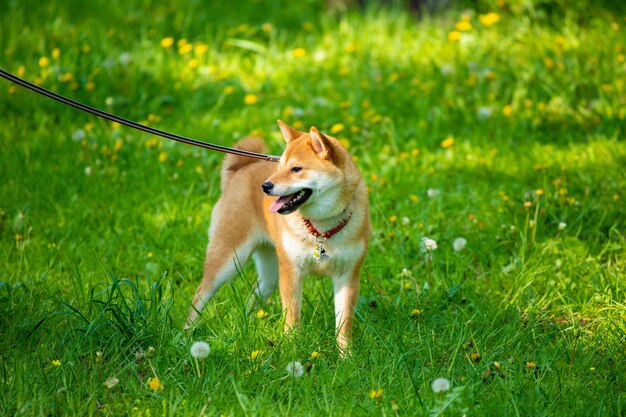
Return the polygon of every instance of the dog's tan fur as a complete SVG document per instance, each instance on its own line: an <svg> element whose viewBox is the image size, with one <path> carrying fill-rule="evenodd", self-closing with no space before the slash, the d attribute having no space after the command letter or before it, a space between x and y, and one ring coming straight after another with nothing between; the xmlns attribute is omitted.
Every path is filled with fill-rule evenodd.
<svg viewBox="0 0 626 417"><path fill-rule="evenodd" d="M289 330L300 321L303 279L308 275L330 276L333 281L338 345L344 354L351 336L353 316L359 289L359 269L366 252L370 230L367 188L356 166L345 149L334 138L321 134L314 126L309 133L300 132L279 121L279 126L287 145L278 164L232 155L226 157L221 174L222 196L213 209L203 277L192 304L188 318L189 325L217 290L237 273L236 264L245 262L250 256L254 257L259 276L255 291L255 297L265 302L278 284L285 317L285 330ZM313 189L311 197L291 214L284 215L270 212L270 206L277 196L291 194L303 188ZM309 219L316 229L323 232L333 228L349 217L349 221L343 229L323 243L329 258L318 262L312 255L317 242L303 222L303 218ZM249 138L237 143L236 148L263 153L266 147L261 139ZM260 187L265 182L273 184L272 196L264 195ZM297 166L303 168L298 173L291 169Z"/></svg>

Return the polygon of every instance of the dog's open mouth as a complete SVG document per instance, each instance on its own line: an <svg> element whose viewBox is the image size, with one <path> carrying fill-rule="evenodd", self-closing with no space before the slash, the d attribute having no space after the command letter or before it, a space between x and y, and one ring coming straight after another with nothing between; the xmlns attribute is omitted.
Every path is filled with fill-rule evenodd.
<svg viewBox="0 0 626 417"><path fill-rule="evenodd" d="M288 214L294 211L305 202L306 202L312 193L311 189L306 188L290 195L280 197L271 203L269 210L271 213Z"/></svg>

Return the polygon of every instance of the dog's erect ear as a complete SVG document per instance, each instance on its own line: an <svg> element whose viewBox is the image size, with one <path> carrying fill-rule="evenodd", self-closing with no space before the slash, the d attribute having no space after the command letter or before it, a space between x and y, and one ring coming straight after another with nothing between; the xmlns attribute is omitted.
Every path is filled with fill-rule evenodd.
<svg viewBox="0 0 626 417"><path fill-rule="evenodd" d="M315 127L311 127L310 132L311 141L311 145L313 149L321 159L329 159L331 156L331 152L330 143L329 139L325 136Z"/></svg>
<svg viewBox="0 0 626 417"><path fill-rule="evenodd" d="M281 132L287 144L293 140L303 134L303 132L300 132L285 123L282 120L278 119L277 122L279 126Z"/></svg>

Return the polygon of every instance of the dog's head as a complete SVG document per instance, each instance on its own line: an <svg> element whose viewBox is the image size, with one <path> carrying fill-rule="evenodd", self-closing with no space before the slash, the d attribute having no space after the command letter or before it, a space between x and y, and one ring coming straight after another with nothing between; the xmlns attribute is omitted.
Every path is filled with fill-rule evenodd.
<svg viewBox="0 0 626 417"><path fill-rule="evenodd" d="M267 195L280 197L270 204L270 211L288 215L298 209L307 218L328 218L341 213L349 203L360 179L357 169L347 152L337 140L318 131L315 127L311 127L309 133L298 131L279 120L278 125L287 145L281 157L277 171L262 184L262 189Z"/></svg>

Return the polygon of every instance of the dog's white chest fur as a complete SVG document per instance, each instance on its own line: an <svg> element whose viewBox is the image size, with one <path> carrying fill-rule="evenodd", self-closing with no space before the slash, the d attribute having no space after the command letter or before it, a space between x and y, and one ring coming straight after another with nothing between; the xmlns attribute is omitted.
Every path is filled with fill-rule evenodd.
<svg viewBox="0 0 626 417"><path fill-rule="evenodd" d="M314 256L314 252L317 247L317 239L302 227L297 230L284 231L281 237L283 247L293 264L297 265L301 275L310 275L338 276L351 273L361 258L365 249L365 242L353 239L351 231L353 225L347 224L346 229L324 241L323 246L326 255L324 259L319 259Z"/></svg>

